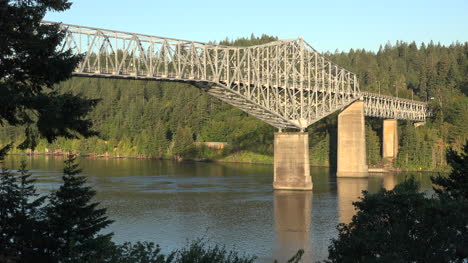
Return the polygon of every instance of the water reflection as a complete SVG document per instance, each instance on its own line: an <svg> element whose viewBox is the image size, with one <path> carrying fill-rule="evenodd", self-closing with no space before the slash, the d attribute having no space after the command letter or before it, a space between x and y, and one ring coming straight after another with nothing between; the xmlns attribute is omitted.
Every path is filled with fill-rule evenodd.
<svg viewBox="0 0 468 263"><path fill-rule="evenodd" d="M273 191L272 186L272 165L178 162L154 160L118 159L88 159L80 158L79 162L90 183L97 192L97 200L107 209L109 217L116 221L107 230L115 232L114 241L120 243L127 241L152 241L161 245L164 253L180 248L186 241L202 237L214 244L219 244L259 257L259 262L271 262L277 257L282 263L300 248L305 248L305 262L313 262L325 259L330 239L336 236L336 225L340 222L349 222L355 213L352 202L357 200L363 189L373 193L384 187L389 190L412 174L409 173L381 174L373 175L368 178L338 178L325 167L311 167L314 185L313 192ZM8 156L5 165L16 170L21 160L26 159L29 167L37 180L36 185L40 193L45 194L60 186L64 158L53 156ZM416 173L416 180L422 184L423 189L430 189L429 173Z"/></svg>
<svg viewBox="0 0 468 263"><path fill-rule="evenodd" d="M299 249L305 249L306 252L303 258L311 258L310 252L308 249L310 245L311 214L312 212L312 191L274 191L274 210L275 220L276 242L276 256L279 261L283 262L294 254Z"/></svg>
<svg viewBox="0 0 468 263"><path fill-rule="evenodd" d="M368 190L368 187L370 178L343 178L339 177L341 178L337 178L337 190L338 208L339 212L340 222L345 223L349 223L355 213L354 207L352 203L358 200L361 195L363 190Z"/></svg>
<svg viewBox="0 0 468 263"><path fill-rule="evenodd" d="M393 190L397 183L397 179L395 175L396 174L390 173L389 174L385 174L383 177L383 188L387 190Z"/></svg>

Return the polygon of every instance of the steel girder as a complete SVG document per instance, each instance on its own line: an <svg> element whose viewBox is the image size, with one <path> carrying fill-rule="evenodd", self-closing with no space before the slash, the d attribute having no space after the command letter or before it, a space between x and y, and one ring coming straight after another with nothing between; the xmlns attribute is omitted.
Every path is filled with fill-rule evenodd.
<svg viewBox="0 0 468 263"><path fill-rule="evenodd" d="M426 103L421 102L412 100L404 99L388 96L377 94L362 92L362 96L364 101L364 111L366 116L383 118L388 119L392 119L409 120L421 122L425 121L431 114Z"/></svg>
<svg viewBox="0 0 468 263"><path fill-rule="evenodd" d="M301 38L277 41L262 45L247 47L237 47L217 45L198 42L73 25L59 24L65 32L62 48L68 49L77 54L84 54L84 58L74 72L74 76L120 78L188 82L214 96L278 128L292 128L303 129L324 117L348 105L361 97L358 80L355 74L333 63L321 55ZM386 117L381 107L376 107L375 115ZM407 115L397 115L403 118Z"/></svg>

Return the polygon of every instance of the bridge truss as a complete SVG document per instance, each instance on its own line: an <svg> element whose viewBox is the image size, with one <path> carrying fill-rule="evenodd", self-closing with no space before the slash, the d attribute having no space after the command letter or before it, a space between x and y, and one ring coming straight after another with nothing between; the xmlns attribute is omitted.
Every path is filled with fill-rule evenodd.
<svg viewBox="0 0 468 263"><path fill-rule="evenodd" d="M169 38L65 24L59 24L65 32L62 49L71 49L75 54L85 54L84 58L73 74L77 76L132 79L175 81L189 83L222 100L280 129L289 128L304 129L313 123L359 99L364 99L366 115L375 117L409 119L423 121L428 110L425 104L392 97L378 96L374 94L360 92L358 80L355 74L335 64L320 54L301 38L275 41L267 44L248 47L240 47L226 46ZM42 22L50 24L55 22Z"/></svg>
<svg viewBox="0 0 468 263"><path fill-rule="evenodd" d="M388 119L393 119L408 120L420 122L424 122L426 118L431 115L428 109L427 103L412 100L404 99L372 93L362 92L362 97L364 101L364 110L366 116L383 118Z"/></svg>

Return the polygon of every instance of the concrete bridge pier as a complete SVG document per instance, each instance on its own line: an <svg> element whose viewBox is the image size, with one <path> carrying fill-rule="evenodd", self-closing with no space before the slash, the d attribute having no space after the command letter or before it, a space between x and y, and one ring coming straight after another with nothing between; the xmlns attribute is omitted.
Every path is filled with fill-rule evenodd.
<svg viewBox="0 0 468 263"><path fill-rule="evenodd" d="M309 153L308 132L276 132L274 140L274 175L273 188L276 190L282 189L283 190L312 190L313 186L310 174Z"/></svg>
<svg viewBox="0 0 468 263"><path fill-rule="evenodd" d="M383 158L387 158L391 160L395 159L397 157L398 149L398 127L397 120L395 119L387 119L383 121L383 141L382 154Z"/></svg>
<svg viewBox="0 0 468 263"><path fill-rule="evenodd" d="M365 125L364 118L364 101L356 101L343 110L338 116L338 133L337 166L337 177L368 177L368 169L366 157Z"/></svg>

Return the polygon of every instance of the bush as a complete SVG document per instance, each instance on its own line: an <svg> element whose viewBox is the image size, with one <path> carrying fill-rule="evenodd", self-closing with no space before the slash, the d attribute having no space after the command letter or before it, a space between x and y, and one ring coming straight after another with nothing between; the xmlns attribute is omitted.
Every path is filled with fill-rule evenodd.
<svg viewBox="0 0 468 263"><path fill-rule="evenodd" d="M468 203L466 198L467 186L467 165L468 142L465 148L465 152L459 155L450 149L446 157L453 168L452 173L447 177L440 176L432 178L437 194L429 197L419 191L419 186L413 178L409 178L390 191L382 189L377 194L370 194L363 190L363 197L357 202L353 203L358 211L349 224L338 224L338 238L334 239L329 247L329 259L325 262L468 262Z"/></svg>

